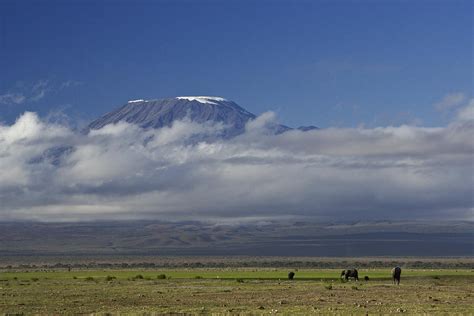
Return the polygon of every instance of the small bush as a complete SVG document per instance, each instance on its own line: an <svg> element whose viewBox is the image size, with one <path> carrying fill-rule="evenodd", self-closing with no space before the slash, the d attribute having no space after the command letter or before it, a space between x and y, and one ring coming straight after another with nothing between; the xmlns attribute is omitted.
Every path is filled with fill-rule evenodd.
<svg viewBox="0 0 474 316"><path fill-rule="evenodd" d="M202 279L202 276L195 276L195 279Z"/></svg>
<svg viewBox="0 0 474 316"><path fill-rule="evenodd" d="M244 280L239 278L240 279L236 279L236 282L240 283L244 283Z"/></svg>
<svg viewBox="0 0 474 316"><path fill-rule="evenodd" d="M135 276L134 279L143 279L144 278L143 275L139 274Z"/></svg>
<svg viewBox="0 0 474 316"><path fill-rule="evenodd" d="M157 279L166 279L166 275L165 274L161 274L157 276Z"/></svg>
<svg viewBox="0 0 474 316"><path fill-rule="evenodd" d="M109 276L109 275L105 277L106 282L107 281L111 281L117 278L114 276Z"/></svg>
<svg viewBox="0 0 474 316"><path fill-rule="evenodd" d="M94 278L90 276L88 277L87 278L86 276L85 281L94 281Z"/></svg>
<svg viewBox="0 0 474 316"><path fill-rule="evenodd" d="M77 279L77 276L73 276L73 279Z"/></svg>
<svg viewBox="0 0 474 316"><path fill-rule="evenodd" d="M35 282L39 281L39 278L34 277L30 279L33 280L31 281Z"/></svg>
<svg viewBox="0 0 474 316"><path fill-rule="evenodd" d="M358 287L354 285L350 288L352 288L352 290L358 290Z"/></svg>
<svg viewBox="0 0 474 316"><path fill-rule="evenodd" d="M432 277L434 278L432 279L438 279L436 280L440 279L440 277L436 275Z"/></svg>
<svg viewBox="0 0 474 316"><path fill-rule="evenodd" d="M332 284L328 284L330 285L325 285L325 288L328 290L332 290L333 287Z"/></svg>

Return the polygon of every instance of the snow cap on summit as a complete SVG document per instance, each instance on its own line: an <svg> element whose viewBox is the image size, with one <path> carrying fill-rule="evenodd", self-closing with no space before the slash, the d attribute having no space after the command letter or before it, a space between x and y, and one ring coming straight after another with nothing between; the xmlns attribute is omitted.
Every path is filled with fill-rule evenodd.
<svg viewBox="0 0 474 316"><path fill-rule="evenodd" d="M222 102L223 101L227 101L227 100L221 97L205 96L179 96L181 97L176 97L176 99L192 101L197 101L204 104L208 103L209 104L216 104L216 103L212 101Z"/></svg>

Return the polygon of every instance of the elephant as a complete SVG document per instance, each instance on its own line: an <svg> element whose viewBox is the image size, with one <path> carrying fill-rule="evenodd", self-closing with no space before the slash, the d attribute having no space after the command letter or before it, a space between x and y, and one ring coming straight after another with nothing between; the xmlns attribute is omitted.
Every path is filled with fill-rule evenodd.
<svg viewBox="0 0 474 316"><path fill-rule="evenodd" d="M289 272L288 274L288 278L289 280L293 280L293 279L295 275L295 273L293 272Z"/></svg>
<svg viewBox="0 0 474 316"><path fill-rule="evenodd" d="M400 283L401 272L401 268L400 267L396 267L391 270L391 274L393 279L393 284L395 284L399 285Z"/></svg>
<svg viewBox="0 0 474 316"><path fill-rule="evenodd" d="M350 269L346 270L343 270L341 273L341 279L343 276L346 281L350 278L354 278L357 282L359 280L358 275L358 270L356 269Z"/></svg>

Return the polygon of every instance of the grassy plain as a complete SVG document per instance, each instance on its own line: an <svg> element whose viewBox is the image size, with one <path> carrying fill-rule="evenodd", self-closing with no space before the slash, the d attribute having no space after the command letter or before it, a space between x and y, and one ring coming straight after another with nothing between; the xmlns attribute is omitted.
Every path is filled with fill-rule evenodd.
<svg viewBox="0 0 474 316"><path fill-rule="evenodd" d="M288 268L237 268L189 269L174 269L95 270L23 271L0 271L0 313L50 314L133 313L180 313L203 314L319 314L324 313L347 314L385 314L406 312L410 314L474 314L474 271L467 269L403 269L401 286L391 285L390 269L359 269L361 281L340 282L339 277L340 269L297 269L295 281L287 281ZM366 274L371 279L367 282L362 280Z"/></svg>

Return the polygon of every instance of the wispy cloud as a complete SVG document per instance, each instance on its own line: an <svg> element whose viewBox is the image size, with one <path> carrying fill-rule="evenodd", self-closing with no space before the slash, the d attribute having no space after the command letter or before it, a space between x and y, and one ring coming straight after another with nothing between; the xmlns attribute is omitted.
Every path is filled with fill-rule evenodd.
<svg viewBox="0 0 474 316"><path fill-rule="evenodd" d="M464 107L458 110L457 115L457 119L460 121L474 121L474 99L471 99L466 107Z"/></svg>
<svg viewBox="0 0 474 316"><path fill-rule="evenodd" d="M87 134L77 133L63 125L42 121L35 113L25 113L14 124L0 126L0 219L69 220L150 218L173 219L234 219L254 217L273 219L294 216L333 219L420 219L472 219L474 182L472 161L474 125L473 120L474 100L470 100L469 105L459 111L459 115L445 127L434 128L410 126L367 128L332 128L308 132L292 131L279 135L271 135L264 129L276 119L274 114L266 113L247 125L245 133L231 140L218 140L211 142L189 142L199 135L217 133L222 125L202 125L187 121L177 121L172 126L156 130L143 130L136 126L125 123L110 125Z"/></svg>
<svg viewBox="0 0 474 316"><path fill-rule="evenodd" d="M0 96L0 104L21 104L26 101L27 97L22 94L9 92L1 95Z"/></svg>
<svg viewBox="0 0 474 316"><path fill-rule="evenodd" d="M79 86L83 84L83 82L74 80L68 80L60 84L59 89L62 89L72 87Z"/></svg>
<svg viewBox="0 0 474 316"><path fill-rule="evenodd" d="M29 98L30 101L38 101L45 97L46 93L54 89L48 80L40 80L33 85L31 90L31 94Z"/></svg>
<svg viewBox="0 0 474 316"><path fill-rule="evenodd" d="M23 85L25 84L18 85L14 88L10 89L11 90L0 95L0 105L16 105L31 102L36 102L41 100L50 94L55 93L63 89L81 85L82 83L78 81L70 80L64 82L58 83L52 82L49 80L43 79L28 85Z"/></svg>
<svg viewBox="0 0 474 316"><path fill-rule="evenodd" d="M464 101L466 101L467 97L464 93L460 92L453 92L455 93L450 93L446 95L439 101L434 104L435 109L439 111L447 111L457 107L463 104Z"/></svg>

